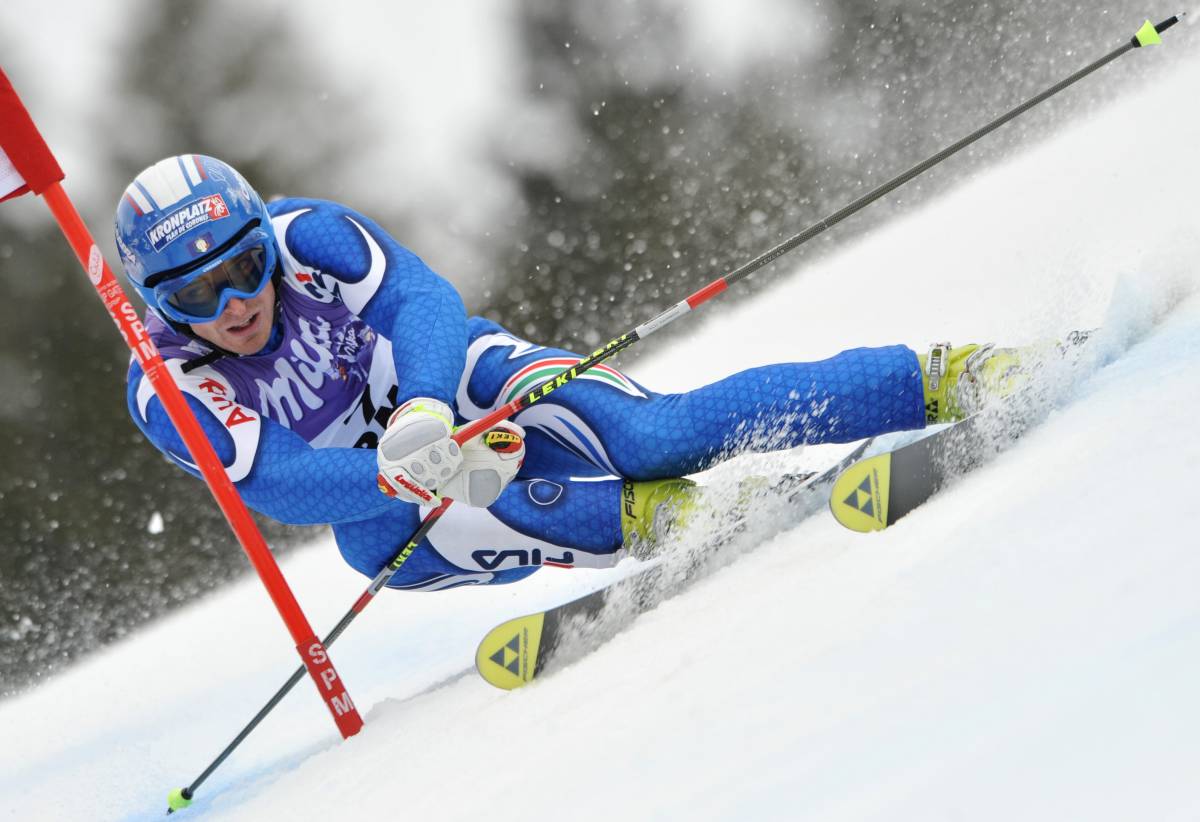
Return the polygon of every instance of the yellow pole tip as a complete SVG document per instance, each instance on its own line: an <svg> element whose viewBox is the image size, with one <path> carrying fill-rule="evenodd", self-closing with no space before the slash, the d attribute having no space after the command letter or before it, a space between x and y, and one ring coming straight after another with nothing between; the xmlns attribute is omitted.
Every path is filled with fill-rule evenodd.
<svg viewBox="0 0 1200 822"><path fill-rule="evenodd" d="M1144 24L1134 37L1140 46L1145 46L1158 45L1162 43L1161 38L1154 25L1150 20L1146 20Z"/></svg>
<svg viewBox="0 0 1200 822"><path fill-rule="evenodd" d="M184 789L176 788L169 793L168 798L168 806L172 812L186 808L192 804L192 799L184 797L183 792Z"/></svg>

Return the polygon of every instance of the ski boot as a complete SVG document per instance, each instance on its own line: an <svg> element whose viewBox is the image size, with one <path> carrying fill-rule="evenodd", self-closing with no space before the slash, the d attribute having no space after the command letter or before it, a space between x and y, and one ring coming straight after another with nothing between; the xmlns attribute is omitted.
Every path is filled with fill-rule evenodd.
<svg viewBox="0 0 1200 822"><path fill-rule="evenodd" d="M622 487L621 522L624 543L634 557L645 560L656 554L672 528L685 526L689 518L695 512L699 497L699 486L690 480L678 478L641 481L625 480Z"/></svg>
<svg viewBox="0 0 1200 822"><path fill-rule="evenodd" d="M743 478L737 484L735 498L705 496L707 489L687 479L673 478L635 482L627 479L623 484L621 521L624 543L632 555L640 559L647 559L662 550L670 533L685 529L701 513L711 518L704 524L714 532L708 535L719 542L740 530L748 513L757 502L772 498L786 504L803 489L814 473L786 473L773 478L755 475Z"/></svg>
<svg viewBox="0 0 1200 822"><path fill-rule="evenodd" d="M980 409L989 399L1006 397L1016 391L1028 378L1028 373L1022 370L1022 349L1001 349L992 344L973 344L952 348L949 343L934 343L926 355L918 355L922 376L927 425L962 420Z"/></svg>
<svg viewBox="0 0 1200 822"><path fill-rule="evenodd" d="M959 421L979 411L990 402L1008 397L1029 383L1031 376L1049 360L1066 358L1069 352L1082 346L1091 334L1087 330L1068 333L1065 341L1039 345L1011 348L998 348L993 343L971 344L953 349L949 343L934 343L926 355L918 355L922 375L927 424L933 424Z"/></svg>

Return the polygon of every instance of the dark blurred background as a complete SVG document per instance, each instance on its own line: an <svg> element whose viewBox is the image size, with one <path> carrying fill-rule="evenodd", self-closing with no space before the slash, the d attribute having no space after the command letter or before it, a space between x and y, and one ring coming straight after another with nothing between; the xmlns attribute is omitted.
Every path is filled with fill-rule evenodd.
<svg viewBox="0 0 1200 822"><path fill-rule="evenodd" d="M2 64L61 157L70 191L112 260L111 209L131 176L163 156L186 152L213 154L237 166L265 196L288 194L340 199L372 215L462 290L470 308L542 343L585 349L616 335L1118 45L1153 11L1131 2L1034 3L1029 0L756 0L745 2L507 0L494 3L482 22L467 2L447 3L442 22L398 3L303 4L127 0L113 5L102 56L74 71L53 56L72 29L10 8L0 18ZM166 611L247 571L246 561L203 485L165 462L129 421L123 395L128 353L42 205L25 197L0 209L0 386L0 695L9 694ZM1155 69L1150 60L1119 63L819 240L805 254L821 254L1096 107ZM279 552L322 532L261 522ZM62 83L86 101L73 120L47 108ZM920 288L920 260L897 260L895 271L867 272L868 277L908 276ZM767 285L771 272L762 272L730 300ZM432 47L447 52L435 67L423 55ZM71 3L53 12L69 20Z"/></svg>

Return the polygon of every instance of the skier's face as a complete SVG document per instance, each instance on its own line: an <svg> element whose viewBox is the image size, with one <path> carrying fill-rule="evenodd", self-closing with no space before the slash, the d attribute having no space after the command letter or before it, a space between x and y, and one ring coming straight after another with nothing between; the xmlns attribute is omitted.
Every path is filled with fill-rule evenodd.
<svg viewBox="0 0 1200 822"><path fill-rule="evenodd" d="M212 322L200 324L192 323L191 328L197 336L235 354L250 355L257 353L266 345L270 337L274 312L275 291L273 282L268 282L262 291L255 297L246 299L236 298L230 299L222 313Z"/></svg>

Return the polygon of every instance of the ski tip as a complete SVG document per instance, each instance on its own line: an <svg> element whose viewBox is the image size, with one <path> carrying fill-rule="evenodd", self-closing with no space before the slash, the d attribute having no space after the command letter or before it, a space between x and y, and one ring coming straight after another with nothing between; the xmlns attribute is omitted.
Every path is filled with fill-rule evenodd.
<svg viewBox="0 0 1200 822"><path fill-rule="evenodd" d="M476 657L476 667L482 678L495 687L507 690L512 690L528 684L537 673L537 665L545 614L540 612L507 621L489 631L478 647Z"/></svg>
<svg viewBox="0 0 1200 822"><path fill-rule="evenodd" d="M888 504L890 481L891 453L885 453L856 462L841 473L832 486L829 507L835 519L848 529L864 533L882 530L887 527Z"/></svg>
<svg viewBox="0 0 1200 822"><path fill-rule="evenodd" d="M168 795L168 807L167 814L171 814L179 810L186 808L192 804L191 795L187 788L175 788Z"/></svg>

